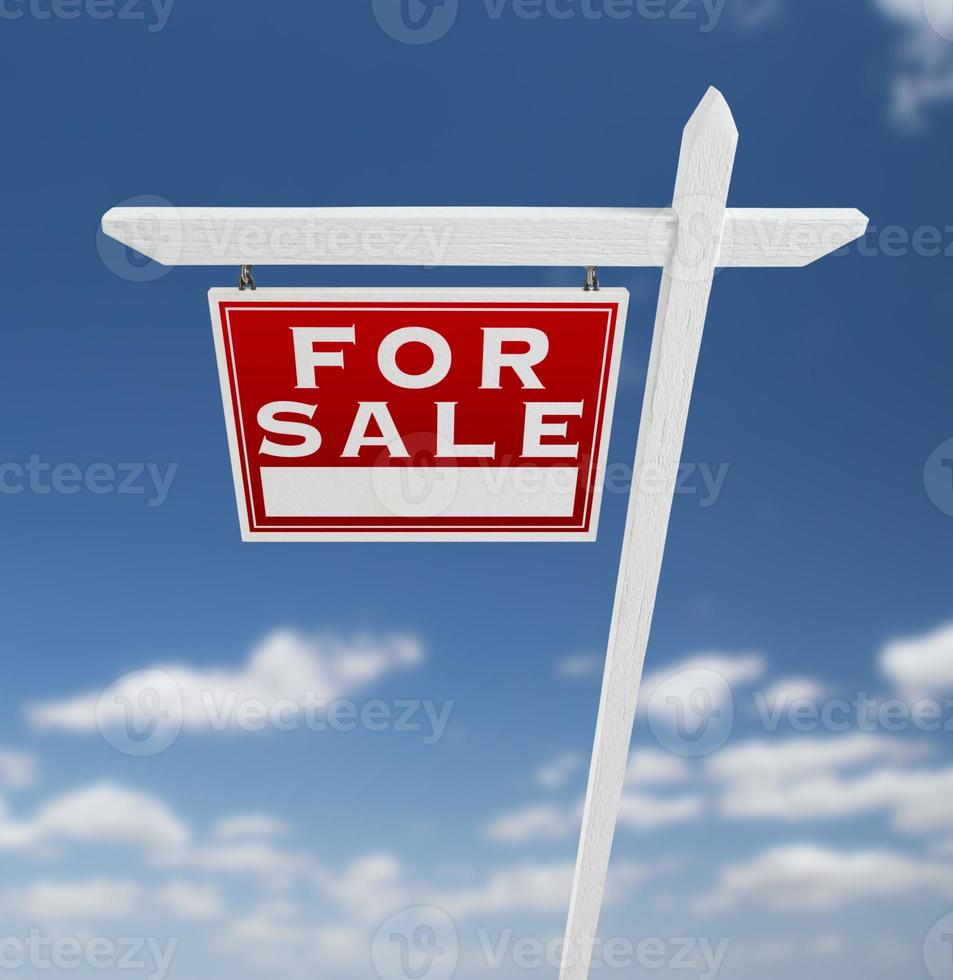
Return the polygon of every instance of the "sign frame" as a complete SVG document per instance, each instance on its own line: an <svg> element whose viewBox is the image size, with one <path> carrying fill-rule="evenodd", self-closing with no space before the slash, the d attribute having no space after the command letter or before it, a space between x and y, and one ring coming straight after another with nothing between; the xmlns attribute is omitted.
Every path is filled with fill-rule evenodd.
<svg viewBox="0 0 953 980"><path fill-rule="evenodd" d="M596 542L629 301L628 289L616 288L585 293L578 289L560 288L366 288L352 289L334 287L260 289L252 292L235 288L214 288L209 291L209 304L242 540L249 542L389 542L396 543L419 542ZM466 527L439 529L352 530L308 529L290 523L283 531L259 523L254 498L261 495L260 485L252 486L254 478L246 436L242 430L238 371L234 357L229 309L259 307L266 311L271 303L287 309L289 304L299 304L303 310L336 303L345 312L362 307L400 304L411 310L440 308L490 307L496 312L509 303L528 313L537 304L543 313L558 305L582 309L605 309L608 315L602 375L597 385L603 397L597 410L593 438L594 449L584 483L589 489L582 526L563 530L523 528L467 531ZM500 470L497 466L466 468ZM573 499L578 502L579 483Z"/></svg>

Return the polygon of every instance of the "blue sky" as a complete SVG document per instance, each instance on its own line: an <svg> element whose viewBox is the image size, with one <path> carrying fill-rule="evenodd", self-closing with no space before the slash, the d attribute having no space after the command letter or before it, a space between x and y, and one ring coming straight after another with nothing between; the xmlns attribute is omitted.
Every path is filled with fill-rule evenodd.
<svg viewBox="0 0 953 980"><path fill-rule="evenodd" d="M864 978L953 976L940 919L953 911L953 775L950 734L913 722L792 727L789 706L930 699L953 718L953 493L950 365L953 31L933 0L859 0L852 4L773 0L647 7L559 4L574 17L476 2L435 11L430 44L402 44L394 4L211 4L56 6L7 0L0 17L6 173L1 242L2 362L5 669L0 697L0 938L21 942L34 930L89 946L90 937L176 942L167 977L370 976L397 977L370 942L394 913L414 906L440 909L454 924L461 976L523 976L512 946L519 937L546 943L562 929L625 511L625 495L608 495L596 545L243 546L239 539L206 300L208 287L233 285L237 269L154 269L96 240L105 210L144 195L184 205L664 205L670 200L681 128L710 83L725 92L741 134L730 203L739 206L860 207L873 221L866 241L805 270L728 270L716 280L684 452L693 469L675 505L648 661L645 704L617 842L603 933L641 949L634 962L596 975ZM137 756L96 718L99 695L126 674L155 667L185 693L181 731L161 753ZM273 704L306 692L392 713L382 730L213 730L201 696ZM581 269L257 269L259 285L576 285ZM601 279L633 294L609 462L632 460L659 274L607 268ZM694 759L649 708L653 692L694 692L700 676L735 716L727 741ZM25 471L71 464L115 491L127 475L138 492L45 492ZM678 968L676 940L690 937L692 970ZM728 951L708 970L700 940ZM495 970L479 938L504 951ZM446 976L447 958L436 958L427 980ZM728 474L713 495L701 475Z"/></svg>

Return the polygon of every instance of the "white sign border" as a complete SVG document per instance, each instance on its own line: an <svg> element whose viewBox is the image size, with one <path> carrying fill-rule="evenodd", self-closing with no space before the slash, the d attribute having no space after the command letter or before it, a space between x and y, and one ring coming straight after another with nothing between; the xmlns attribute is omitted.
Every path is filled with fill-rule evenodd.
<svg viewBox="0 0 953 980"><path fill-rule="evenodd" d="M241 290L234 288L214 288L209 291L208 299L242 541L252 543L338 542L343 543L541 543L593 543L597 540L608 455L630 299L628 288L608 288L592 292L570 287L438 288L419 287L381 288L302 287ZM347 532L307 531L256 531L250 527L246 505L246 494L252 499L242 471L240 451L219 304L232 302L245 304L339 302L343 305L359 303L406 303L411 306L427 303L520 303L561 303L619 306L612 351L606 351L608 378L596 468L589 530L555 531L501 531L429 530Z"/></svg>

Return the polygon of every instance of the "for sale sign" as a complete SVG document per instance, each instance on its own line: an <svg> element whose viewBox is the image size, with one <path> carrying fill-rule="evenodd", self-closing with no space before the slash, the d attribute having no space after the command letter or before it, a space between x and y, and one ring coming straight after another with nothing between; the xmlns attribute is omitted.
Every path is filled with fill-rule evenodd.
<svg viewBox="0 0 953 980"><path fill-rule="evenodd" d="M240 518L245 540L447 540L595 540L628 298L626 290L443 290L423 291L262 290L211 290L210 304Z"/></svg>

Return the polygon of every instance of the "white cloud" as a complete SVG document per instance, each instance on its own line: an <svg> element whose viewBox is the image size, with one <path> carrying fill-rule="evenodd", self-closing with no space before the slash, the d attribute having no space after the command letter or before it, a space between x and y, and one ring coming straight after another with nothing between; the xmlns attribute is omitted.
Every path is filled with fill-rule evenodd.
<svg viewBox="0 0 953 980"><path fill-rule="evenodd" d="M314 976L324 976L329 962L353 967L369 965L370 941L374 930L366 924L359 926L347 922L330 925L316 924L315 918L308 910L288 900L271 900L259 905L231 922L223 934L223 953L233 953L237 949L243 960L252 963L270 974L300 975L303 969Z"/></svg>
<svg viewBox="0 0 953 980"><path fill-rule="evenodd" d="M895 55L896 67L891 81L892 115L904 127L917 128L924 126L929 107L953 100L953 9L947 0L873 0L880 12L898 25L902 33Z"/></svg>
<svg viewBox="0 0 953 980"><path fill-rule="evenodd" d="M88 920L128 917L137 913L142 897L142 886L130 881L98 878L80 882L38 881L7 895L9 909L37 923L60 923L70 920Z"/></svg>
<svg viewBox="0 0 953 980"><path fill-rule="evenodd" d="M132 846L140 848L149 862L156 867L232 876L252 876L270 890L286 888L299 879L315 874L315 861L307 855L277 848L264 834L284 828L279 821L259 815L226 818L216 827L226 835L195 843L189 827L164 803L152 795L110 783L100 783L56 797L39 808L33 816L16 822L0 806L0 849L41 852L65 843ZM176 881L158 895L171 911L177 899L182 915L211 915L218 903L209 888Z"/></svg>
<svg viewBox="0 0 953 980"><path fill-rule="evenodd" d="M705 764L708 773L718 780L735 784L742 782L788 781L798 777L843 770L869 763L907 761L921 757L925 753L921 745L882 735L858 732L829 738L817 737L790 738L783 740L752 740L732 748L726 748L708 757Z"/></svg>
<svg viewBox="0 0 953 980"><path fill-rule="evenodd" d="M312 867L313 898L322 904L319 910L285 897L261 902L222 926L220 942L223 949L238 949L241 957L288 971L305 963L320 971L329 961L345 965L366 964L371 938L382 922L407 909L419 906L436 907L456 919L483 918L498 913L564 913L567 904L574 871L572 862L524 863L492 870L483 877L452 885L409 880L400 861L393 854L369 854L334 872ZM663 863L652 869L632 862L615 862L610 870L606 901L608 906L623 899L648 875L663 872Z"/></svg>
<svg viewBox="0 0 953 980"><path fill-rule="evenodd" d="M927 769L911 767L911 763L925 755L921 743L858 732L845 737L792 739L776 743L753 741L709 758L706 772L723 785L719 808L724 817L749 820L769 820L792 823L881 812L889 814L897 831L920 834L943 833L953 822L953 768ZM858 768L873 764L878 768L857 773Z"/></svg>
<svg viewBox="0 0 953 980"><path fill-rule="evenodd" d="M826 933L813 937L808 940L806 948L811 955L818 957L825 957L834 956L843 952L847 949L847 944L844 938L836 933Z"/></svg>
<svg viewBox="0 0 953 980"><path fill-rule="evenodd" d="M895 852L881 850L845 851L804 843L776 847L747 862L730 865L722 870L714 892L697 903L699 911L722 911L745 901L782 910L821 910L839 907L849 902L921 894L925 891L944 896L953 896L953 868L930 861L920 861Z"/></svg>
<svg viewBox="0 0 953 980"><path fill-rule="evenodd" d="M538 864L525 863L492 872L485 881L474 887L439 894L435 904L453 916L464 917L477 914L489 914L505 912L564 912L568 905L574 872L573 862L557 862ZM644 879L649 872L644 866L631 862L616 862L611 868L606 899L607 904L622 900L629 892L632 886Z"/></svg>
<svg viewBox="0 0 953 980"><path fill-rule="evenodd" d="M366 856L351 864L340 874L318 873L317 880L327 894L355 918L364 921L382 921L401 908L413 903L402 879L402 869L399 861L392 855L381 853Z"/></svg>
<svg viewBox="0 0 953 980"><path fill-rule="evenodd" d="M674 824L692 821L698 819L704 811L704 801L701 796L689 795L671 798L652 797L646 794L625 793L622 797L618 817L619 825L637 831L650 831Z"/></svg>
<svg viewBox="0 0 953 980"><path fill-rule="evenodd" d="M779 940L768 940L756 944L744 952L745 959L755 959L775 963L785 960L797 958L798 948L796 944L789 941Z"/></svg>
<svg viewBox="0 0 953 980"><path fill-rule="evenodd" d="M485 835L493 840L512 844L538 840L564 840L578 833L584 804L581 800L569 804L543 803L530 805L500 814L484 828ZM644 831L695 818L700 814L703 804L701 798L684 796L675 798L654 797L643 793L627 792L622 801L619 823L632 830ZM661 750L644 749L631 753L625 784L629 791L641 787L678 783L687 779L691 771L685 759ZM565 784L569 776L581 768L584 759L578 754L563 754L536 771L537 782L550 788L558 788Z"/></svg>
<svg viewBox="0 0 953 980"><path fill-rule="evenodd" d="M953 821L953 769L935 771L884 770L853 778L826 777L804 780L785 787L772 787L770 795L754 792L734 798L727 798L722 812L729 816L797 822L822 818L835 818L884 811L892 812L895 827L902 831L927 834L946 830Z"/></svg>
<svg viewBox="0 0 953 980"><path fill-rule="evenodd" d="M185 919L218 919L224 915L225 911L219 888L213 884L200 884L182 880L170 882L160 888L156 895L156 902L165 911L178 918Z"/></svg>
<svg viewBox="0 0 953 980"><path fill-rule="evenodd" d="M914 130L923 128L927 124L929 109L953 101L953 6L949 0L872 0L871 8L885 20L897 28L899 35L893 54L892 72L889 78L890 115L900 127ZM756 28L774 17L780 6L779 0L759 0L734 10L738 23ZM799 6L788 0L789 7Z"/></svg>
<svg viewBox="0 0 953 980"><path fill-rule="evenodd" d="M214 836L227 839L244 838L271 838L286 834L289 829L287 823L274 816L262 813L251 813L247 814L239 814L224 818L217 823L213 829Z"/></svg>
<svg viewBox="0 0 953 980"><path fill-rule="evenodd" d="M571 776L575 774L583 765L583 757L577 753L566 753L559 756L548 763L538 768L535 776L538 783L548 788L558 788L564 786Z"/></svg>
<svg viewBox="0 0 953 980"><path fill-rule="evenodd" d="M898 691L912 699L953 692L953 622L924 635L897 639L886 644L880 655L879 664L881 670L890 680Z"/></svg>
<svg viewBox="0 0 953 980"><path fill-rule="evenodd" d="M261 705L267 712L286 704L317 712L328 703L351 695L390 672L417 667L425 658L420 641L410 636L360 637L351 641L323 634L315 637L289 630L279 630L265 637L241 667L196 668L188 665L162 665L125 676L108 688L111 697L103 699L101 690L26 706L26 719L36 729L92 734L105 726L124 727L130 705L146 704L150 695L155 699L157 678L165 679L157 695L166 717L157 724L180 724L189 731L218 731L238 723L238 706ZM149 691L142 686L148 677Z"/></svg>
<svg viewBox="0 0 953 980"><path fill-rule="evenodd" d="M874 0L882 11L896 20L916 25L926 21L924 9L924 0Z"/></svg>
<svg viewBox="0 0 953 980"><path fill-rule="evenodd" d="M769 711L783 710L800 701L805 701L817 703L825 696L826 690L823 684L814 678L806 677L792 677L780 679L758 695Z"/></svg>
<svg viewBox="0 0 953 980"><path fill-rule="evenodd" d="M391 854L382 853L364 856L337 873L321 872L314 877L316 887L356 921L376 926L393 914L416 905L438 907L454 918L503 912L566 911L574 870L573 862L524 863L492 870L483 880L450 888L434 884L408 882L400 861ZM631 862L613 862L607 893L607 904L623 899L635 885L653 872L645 866Z"/></svg>
<svg viewBox="0 0 953 980"><path fill-rule="evenodd" d="M647 720L652 733L659 744L686 755L702 755L713 751L730 737L739 692L763 676L766 667L764 658L757 653L723 654L713 652L697 654L649 673L644 679L639 698L639 715Z"/></svg>
<svg viewBox="0 0 953 980"><path fill-rule="evenodd" d="M323 925L313 910L286 898L261 902L229 922L222 935L220 944L224 955L237 951L244 961L253 963L270 974L278 973L299 975L303 968L317 976L325 974L328 961L338 964L356 965L360 961L362 965L368 965L370 938L377 923L372 916L362 916L366 923L358 926L351 922Z"/></svg>
<svg viewBox="0 0 953 980"><path fill-rule="evenodd" d="M532 805L502 814L489 823L484 829L486 836L501 843L514 844L535 841L551 841L567 839L578 833L581 824L583 801L565 805L547 804ZM667 826L697 819L704 811L704 800L698 795L686 795L675 797L659 797L645 793L625 792L621 798L618 820L619 826L638 832L648 832Z"/></svg>
<svg viewBox="0 0 953 980"><path fill-rule="evenodd" d="M206 872L255 876L270 888L279 889L287 887L296 879L314 873L314 861L306 855L282 850L265 841L237 841L233 843L211 844L195 848L182 863Z"/></svg>
<svg viewBox="0 0 953 980"><path fill-rule="evenodd" d="M32 818L19 822L6 818L0 821L0 849L25 849L62 841L131 845L140 847L154 856L166 856L179 851L187 845L190 837L189 829L172 810L154 796L111 783L100 783L62 795L43 805Z"/></svg>
<svg viewBox="0 0 953 980"><path fill-rule="evenodd" d="M441 895L436 904L454 916L515 911L562 911L568 906L573 876L573 865L567 862L548 864L523 864L491 873L486 881L470 889L462 889Z"/></svg>
<svg viewBox="0 0 953 980"><path fill-rule="evenodd" d="M315 934L319 952L322 959L341 964L354 964L366 960L370 940L365 931L348 925L319 928Z"/></svg>
<svg viewBox="0 0 953 980"><path fill-rule="evenodd" d="M240 917L231 923L225 935L226 944L229 948L234 945L251 946L275 946L282 950L287 946L301 943L307 935L301 912L295 904L287 901L273 901L265 903L246 915Z"/></svg>
<svg viewBox="0 0 953 980"><path fill-rule="evenodd" d="M694 655L668 666L652 671L643 680L640 696L640 705L648 705L659 688L664 684L666 695L677 699L688 705L699 690L699 680L705 673L712 674L714 681L719 679L730 688L751 684L764 676L767 661L758 653L748 653L735 655L712 652ZM716 709L722 706L724 685L718 682L708 689L713 701L711 708Z"/></svg>
<svg viewBox="0 0 953 980"><path fill-rule="evenodd" d="M581 819L582 805L562 806L554 804L541 804L526 807L505 813L496 818L485 827L486 836L496 841L513 844L536 840L560 840L568 837L578 830Z"/></svg>
<svg viewBox="0 0 953 980"><path fill-rule="evenodd" d="M37 782L38 774L38 764L35 756L30 753L6 750L0 750L0 788L12 790L30 788Z"/></svg>
<svg viewBox="0 0 953 980"><path fill-rule="evenodd" d="M662 750L645 749L634 751L630 757L625 781L627 786L633 787L666 784L682 782L689 778L691 771L687 762L684 758Z"/></svg>
<svg viewBox="0 0 953 980"><path fill-rule="evenodd" d="M580 654L563 657L556 665L556 672L558 676L568 679L585 679L601 675L604 663L604 657L594 654Z"/></svg>
<svg viewBox="0 0 953 980"><path fill-rule="evenodd" d="M816 819L845 817L878 812L890 812L895 829L908 833L927 834L947 831L953 822L953 768L937 770L911 770L888 769L850 778L830 775L800 780L787 785L776 784L735 788L735 795L727 794L722 805L722 814L747 819L770 819L786 822L802 822Z"/></svg>
<svg viewBox="0 0 953 980"><path fill-rule="evenodd" d="M804 938L796 943L789 940L769 940L750 946L741 946L736 943L732 944L736 961L742 961L754 959L775 962L789 960L795 963L803 963L806 955L816 959L827 959L841 954L848 950L848 943L837 934L827 933Z"/></svg>

